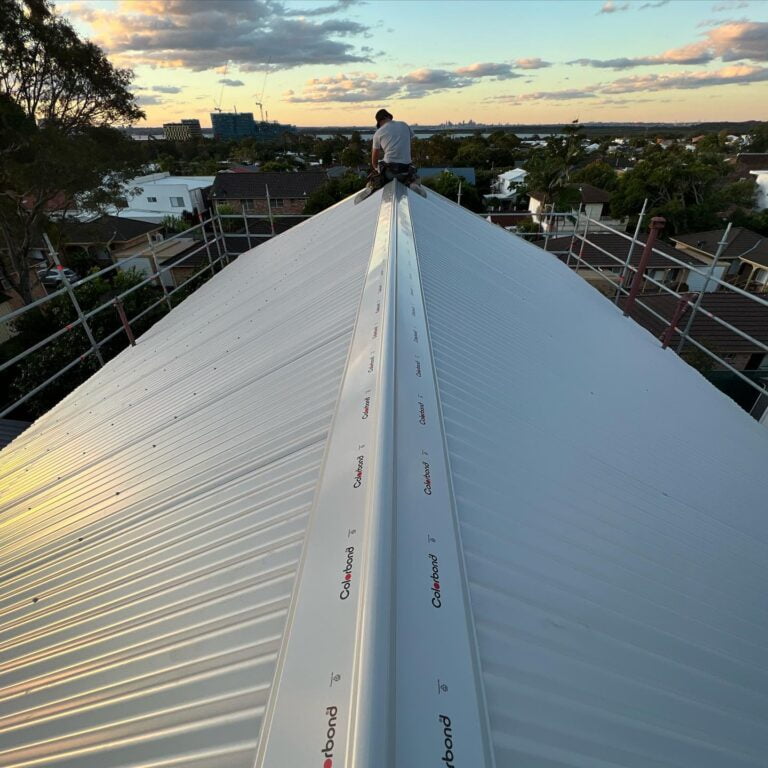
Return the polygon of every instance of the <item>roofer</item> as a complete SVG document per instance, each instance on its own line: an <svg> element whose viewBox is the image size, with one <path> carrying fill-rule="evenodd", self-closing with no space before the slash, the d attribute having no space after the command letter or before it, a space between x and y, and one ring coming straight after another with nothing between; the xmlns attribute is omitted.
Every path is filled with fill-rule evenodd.
<svg viewBox="0 0 768 768"><path fill-rule="evenodd" d="M408 124L402 121L394 120L393 115L385 109L379 109L375 116L377 129L373 137L371 160L373 171L369 179L374 189L395 178L409 185L419 183L415 168L411 163L411 141L414 135Z"/></svg>

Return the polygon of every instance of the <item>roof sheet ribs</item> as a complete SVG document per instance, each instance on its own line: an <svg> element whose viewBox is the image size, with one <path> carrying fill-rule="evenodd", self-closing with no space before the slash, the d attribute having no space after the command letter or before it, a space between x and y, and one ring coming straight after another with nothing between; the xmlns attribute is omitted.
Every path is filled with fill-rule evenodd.
<svg viewBox="0 0 768 768"><path fill-rule="evenodd" d="M763 586L768 559L767 431L552 256L431 193L425 200L394 183L356 207L349 199L240 257L0 452L0 766L62 768L422 768L426 766L568 768L765 768L768 751L768 625Z"/></svg>

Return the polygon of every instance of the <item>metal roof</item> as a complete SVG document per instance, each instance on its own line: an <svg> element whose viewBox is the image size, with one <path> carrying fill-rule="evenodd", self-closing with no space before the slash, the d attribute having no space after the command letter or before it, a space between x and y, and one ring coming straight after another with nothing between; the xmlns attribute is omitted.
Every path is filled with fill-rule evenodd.
<svg viewBox="0 0 768 768"><path fill-rule="evenodd" d="M0 702L0 765L87 768L170 766L204 768L516 766L535 768L764 768L768 745L768 623L762 586L768 551L766 519L768 432L556 259L431 192L425 200L394 183L356 207L348 200L241 256L0 453Z"/></svg>

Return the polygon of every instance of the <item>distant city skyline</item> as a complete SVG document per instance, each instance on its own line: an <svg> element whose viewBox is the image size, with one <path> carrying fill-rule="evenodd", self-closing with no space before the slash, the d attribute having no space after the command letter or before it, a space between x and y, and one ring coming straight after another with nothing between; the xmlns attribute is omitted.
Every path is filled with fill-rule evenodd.
<svg viewBox="0 0 768 768"><path fill-rule="evenodd" d="M488 0L438 2L431 0L101 0L67 0L56 5L83 34L104 47L113 62L135 71L133 90L147 115L146 126L196 117L207 128L213 109L259 113L259 100L271 119L302 126L369 125L374 110L385 104L402 119L426 125L471 120L488 123L631 122L685 122L768 120L768 3L757 0Z"/></svg>

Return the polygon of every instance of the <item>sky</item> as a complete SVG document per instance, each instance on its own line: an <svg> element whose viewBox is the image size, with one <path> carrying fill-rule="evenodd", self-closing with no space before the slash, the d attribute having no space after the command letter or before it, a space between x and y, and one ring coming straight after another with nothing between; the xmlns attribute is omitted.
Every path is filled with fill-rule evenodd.
<svg viewBox="0 0 768 768"><path fill-rule="evenodd" d="M147 116L145 124L156 126L183 118L198 118L206 128L213 108L258 114L261 101L270 119L301 126L370 125L375 111L385 105L397 118L421 125L467 121L523 124L579 121L654 122L768 120L768 0L61 0L57 5L81 33L101 45L115 64L135 71L132 88Z"/></svg>

